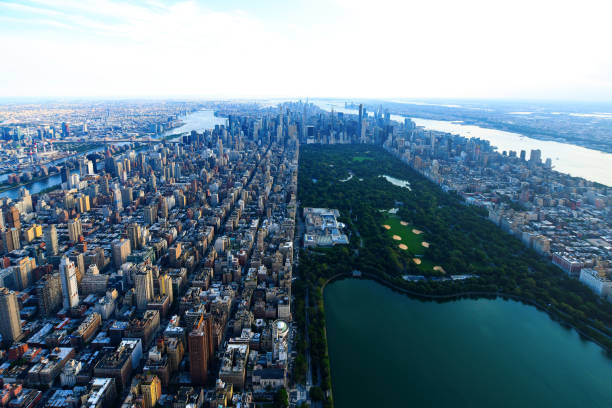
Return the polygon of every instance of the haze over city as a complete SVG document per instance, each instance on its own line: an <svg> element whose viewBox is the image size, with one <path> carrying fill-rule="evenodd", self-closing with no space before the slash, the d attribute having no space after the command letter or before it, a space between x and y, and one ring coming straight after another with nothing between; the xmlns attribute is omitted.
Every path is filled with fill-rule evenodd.
<svg viewBox="0 0 612 408"><path fill-rule="evenodd" d="M6 59L0 68L0 87L3 97L269 97L499 98L582 100L609 100L612 93L612 55L607 51L612 33L608 18L612 10L608 1L516 1L492 2L483 0L414 2L350 0L272 1L168 1L142 0L127 2L107 0L4 0L0 2L0 39Z"/></svg>
<svg viewBox="0 0 612 408"><path fill-rule="evenodd" d="M606 1L570 1L210 0L0 0L0 275L0 406L10 408L319 408L404 407L511 408L520 407L612 407L612 100L611 7Z"/></svg>

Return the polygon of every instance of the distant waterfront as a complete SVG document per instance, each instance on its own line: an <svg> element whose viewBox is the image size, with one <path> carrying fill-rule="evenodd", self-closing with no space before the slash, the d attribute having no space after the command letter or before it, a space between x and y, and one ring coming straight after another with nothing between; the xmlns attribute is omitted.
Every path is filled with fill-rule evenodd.
<svg viewBox="0 0 612 408"><path fill-rule="evenodd" d="M555 170L577 177L607 185L612 187L612 154L565 143L535 139L516 133L480 127L473 125L467 125L456 122L411 118L417 126L421 126L425 129L455 134L468 138L478 138L487 140L501 152L513 150L519 154L520 150L526 150L528 159L531 149L541 149L543 160L550 157ZM322 109L330 111L333 106L334 111L352 114L357 114L357 110L344 108L344 104L340 102L318 101L312 101ZM391 115L391 119L403 123L405 117L397 115Z"/></svg>
<svg viewBox="0 0 612 408"><path fill-rule="evenodd" d="M536 308L513 301L482 299L465 299L441 303L420 301L393 291L373 281L345 279L328 284L324 292L326 318L335 407L340 408L356 406L479 407L553 406L558 407L609 407L612 403L612 393L607 380L612 377L612 360L605 357L601 348L594 343L581 340L575 331L564 328Z"/></svg>
<svg viewBox="0 0 612 408"><path fill-rule="evenodd" d="M470 138L476 137L488 141L497 148L499 152L514 150L519 154L520 150L525 150L528 158L531 149L541 149L543 160L550 157L555 170L610 186L612 186L612 154L570 144L533 139L516 133L479 127L474 125L467 125L455 122L423 119L419 118L411 118L416 124L426 129L461 135Z"/></svg>
<svg viewBox="0 0 612 408"><path fill-rule="evenodd" d="M168 136L177 135L177 139L183 133L189 132L193 130L200 132L204 130L213 128L217 124L226 124L227 119L215 116L213 110L201 110L186 115L180 118L184 124L182 126L175 128L163 133L162 136ZM52 187L58 186L62 183L60 174L55 174L47 178L27 184L24 187L29 190L30 194L35 194ZM0 192L0 197L9 197L13 199L18 198L21 186ZM82 153L87 154L94 152L103 151L107 146L102 146ZM63 162L68 158L64 158L49 163L57 165ZM8 174L0 178L0 181L8 179ZM73 173L78 173L78 170L73 170ZM125 143L117 143L118 146ZM103 163L98 164L103 166Z"/></svg>
<svg viewBox="0 0 612 408"><path fill-rule="evenodd" d="M227 118L219 117L215 116L214 110L205 109L191 113L190 113L183 117L178 118L183 122L182 126L175 128L163 133L162 136L180 135L184 133L188 133L194 130L201 133L205 130L214 128L217 125L225 125L227 122Z"/></svg>

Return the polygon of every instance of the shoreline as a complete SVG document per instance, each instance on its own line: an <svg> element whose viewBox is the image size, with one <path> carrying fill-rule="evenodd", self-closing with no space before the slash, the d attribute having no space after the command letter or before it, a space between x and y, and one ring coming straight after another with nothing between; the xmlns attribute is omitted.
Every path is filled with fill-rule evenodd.
<svg viewBox="0 0 612 408"><path fill-rule="evenodd" d="M551 319L559 323L563 326L574 330L583 338L596 344L601 347L607 357L612 359L612 349L578 328L566 318L562 316L556 311L550 309L533 300L513 294L509 294L502 292L471 291L448 294L426 294L414 291L400 286L386 279L367 272L361 272L361 276L355 276L350 273L339 273L327 279L320 288L322 296L327 285L336 281L346 279L353 279L372 280L392 290L411 297L421 300L436 301L434 300L445 301L466 298L500 298L511 299L532 306L541 311L546 313ZM325 342L327 346L327 335L325 329Z"/></svg>

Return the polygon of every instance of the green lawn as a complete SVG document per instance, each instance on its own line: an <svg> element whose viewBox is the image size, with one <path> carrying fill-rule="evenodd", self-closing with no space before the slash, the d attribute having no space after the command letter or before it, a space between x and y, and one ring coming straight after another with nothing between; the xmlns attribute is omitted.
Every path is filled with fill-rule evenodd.
<svg viewBox="0 0 612 408"><path fill-rule="evenodd" d="M420 270L425 271L433 271L434 264L430 260L426 258L425 253L426 248L422 246L424 234L416 234L411 231L419 228L409 223L407 226L401 225L401 220L397 215L389 214L385 220L383 225L388 225L392 228L386 231L389 236L397 235L401 237L401 241L394 241L397 250L401 252L405 252L397 247L397 246L402 243L408 246L408 251L421 259L421 263L417 265Z"/></svg>
<svg viewBox="0 0 612 408"><path fill-rule="evenodd" d="M388 225L392 228L386 232L391 236L396 235L402 237L401 241L393 241L398 244L402 243L408 246L410 252L416 255L422 255L425 253L425 249L422 245L423 239L423 234L418 235L412 232L412 229L418 229L413 225L409 224L406 226L401 225L400 218L394 215L389 215L385 220L384 224Z"/></svg>
<svg viewBox="0 0 612 408"><path fill-rule="evenodd" d="M373 158L364 156L354 156L353 155L352 160L358 162L362 162L368 160L373 160Z"/></svg>

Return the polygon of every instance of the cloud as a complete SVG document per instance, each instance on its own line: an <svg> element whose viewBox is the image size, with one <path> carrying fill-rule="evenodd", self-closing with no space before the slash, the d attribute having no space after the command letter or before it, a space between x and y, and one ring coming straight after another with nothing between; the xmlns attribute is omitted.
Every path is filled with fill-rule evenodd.
<svg viewBox="0 0 612 408"><path fill-rule="evenodd" d="M0 68L0 84L4 96L158 96L171 95L249 97L262 96L429 97L566 97L608 99L612 86L612 54L605 52L612 28L606 21L611 7L604 1L586 0L578 7L574 2L517 0L510 2L432 0L425 2L346 0L297 2L292 13L284 12L286 8L262 4L247 10L224 3L222 8L212 8L203 2L180 0L170 3L153 0L144 0L128 3L109 0L27 0L19 3L0 0L0 21L7 23L0 31L0 41L17 65L3 64Z"/></svg>

